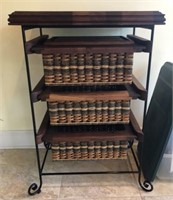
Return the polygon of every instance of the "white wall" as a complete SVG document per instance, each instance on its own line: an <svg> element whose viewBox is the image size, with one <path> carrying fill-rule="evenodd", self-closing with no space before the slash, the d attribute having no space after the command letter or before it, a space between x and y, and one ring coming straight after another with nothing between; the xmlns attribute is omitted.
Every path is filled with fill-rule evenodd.
<svg viewBox="0 0 173 200"><path fill-rule="evenodd" d="M166 25L162 25L156 26L155 31L151 75L149 95L149 99L150 99L159 71L164 62L169 61L173 62L173 28L172 24L173 14L172 10L173 6L173 0L100 0L61 0L53 0L49 1L45 0L32 0L28 1L24 0L18 0L14 1L6 0L0 0L0 69L0 84L1 88L0 93L0 148L25 147L33 146L32 124L29 100L27 81L26 76L25 63L23 51L23 47L21 34L21 30L19 26L9 26L7 21L8 15L14 11L47 11L107 11L130 10L158 10L165 14L166 20ZM147 59L147 54L142 53L135 56L134 69L135 74L144 85L145 83ZM30 61L33 79L33 83L35 84L43 73L41 65L41 57L37 55L30 55ZM140 126L142 123L142 117L143 103L137 100L138 104L132 102L132 106ZM42 103L35 104L38 124L40 123L45 111L45 105ZM111 29L109 33L104 29L101 32L96 30L97 33L102 35L107 34L113 35L116 30ZM78 31L78 34L94 34L90 30L86 32L83 29ZM52 30L51 34L63 34L65 30ZM28 35L28 39L36 35L36 30L31 30ZM148 35L148 31L139 30L139 35ZM118 30L118 34L126 34L122 29ZM76 34L76 31L71 30L71 34ZM20 140L15 139L20 137Z"/></svg>

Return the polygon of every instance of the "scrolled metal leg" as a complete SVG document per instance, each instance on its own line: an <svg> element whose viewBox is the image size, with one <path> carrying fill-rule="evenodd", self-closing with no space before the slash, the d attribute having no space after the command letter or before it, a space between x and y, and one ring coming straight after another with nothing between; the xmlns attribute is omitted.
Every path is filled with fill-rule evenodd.
<svg viewBox="0 0 173 200"><path fill-rule="evenodd" d="M41 188L42 184L40 184L39 188L38 185L36 183L32 183L28 189L28 194L32 196L36 194L39 194L41 192Z"/></svg>
<svg viewBox="0 0 173 200"><path fill-rule="evenodd" d="M138 182L140 186L143 190L147 192L151 192L153 190L153 186L150 181L146 180L145 179L142 183L141 176L141 169L140 169L138 178Z"/></svg>

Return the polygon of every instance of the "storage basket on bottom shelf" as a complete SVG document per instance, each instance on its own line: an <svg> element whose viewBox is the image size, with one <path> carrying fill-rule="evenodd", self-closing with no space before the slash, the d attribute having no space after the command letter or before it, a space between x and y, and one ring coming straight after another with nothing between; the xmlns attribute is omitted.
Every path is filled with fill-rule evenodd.
<svg viewBox="0 0 173 200"><path fill-rule="evenodd" d="M115 101L111 100L112 101L64 101L60 101L48 102L50 120L50 124L52 125L56 125L60 123L112 123L110 122L117 123L129 123L130 105L130 100L119 100Z"/></svg>
<svg viewBox="0 0 173 200"><path fill-rule="evenodd" d="M83 160L102 159L126 159L127 157L128 143L128 141L85 141L87 142L81 141L83 142L60 142L56 144L52 144L51 148L52 150L52 159L53 161L60 160Z"/></svg>

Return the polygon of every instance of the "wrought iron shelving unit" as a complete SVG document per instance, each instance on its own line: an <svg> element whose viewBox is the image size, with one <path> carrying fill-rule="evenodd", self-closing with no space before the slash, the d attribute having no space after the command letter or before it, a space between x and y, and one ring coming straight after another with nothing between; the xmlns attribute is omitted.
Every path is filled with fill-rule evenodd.
<svg viewBox="0 0 173 200"><path fill-rule="evenodd" d="M104 139L110 139L119 140L123 139L128 141L128 146L131 150L138 170L124 171L108 171L86 172L53 172L49 173L43 171L48 153L51 148L51 144L59 141L63 138L68 141L70 136L69 132L72 127L70 126L66 126L63 131L59 128L50 126L48 114L47 112L38 131L37 130L34 107L33 103L40 101L43 95L48 89L44 82L44 78L41 79L34 89L32 89L32 82L30 72L29 59L28 55L34 53L40 53L40 49L44 48L44 43L48 40L48 35L43 34L44 30L50 28L126 28L130 28L132 34L127 36L130 40L134 42L134 46L135 52L145 52L149 54L148 63L146 82L146 86L145 89L133 75L132 85L126 84L124 86L129 98L134 99L140 99L145 101L144 108L144 120L147 107L147 91L149 87L150 71L151 67L152 49L154 34L154 26L164 24L165 19L162 13L155 11L127 11L121 12L14 12L8 16L9 25L20 25L21 27L23 41L26 66L30 100L32 118L36 152L39 176L39 184L34 183L29 187L28 192L31 196L41 192L42 182L42 176L49 175L63 175L68 174L72 175L77 174L105 174L128 173L138 173L139 175L138 182L142 189L146 191L152 191L153 187L151 183L145 179L144 183L141 179L141 169L140 164L133 150L133 143L136 138L141 143L143 139L143 133L138 124L132 112L130 114L130 124L120 125L118 129L106 135L106 129L104 128L99 132L93 136L92 132L96 129L90 130L86 129L84 132L84 138L90 139L94 137ZM135 35L137 28L150 29L150 40L139 37ZM26 39L26 32L32 29L39 29L39 35L38 37L28 41ZM46 149L43 161L41 163L38 144L44 143ZM74 133L73 141L80 137L79 132L84 130L79 126L78 131ZM113 127L115 125L111 124L109 125ZM49 95L48 91L45 95ZM84 126L88 125L86 122Z"/></svg>

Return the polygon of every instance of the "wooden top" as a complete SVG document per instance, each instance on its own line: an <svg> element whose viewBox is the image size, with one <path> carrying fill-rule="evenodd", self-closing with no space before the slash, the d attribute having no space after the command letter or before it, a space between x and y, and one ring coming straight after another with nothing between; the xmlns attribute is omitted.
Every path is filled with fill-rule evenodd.
<svg viewBox="0 0 173 200"><path fill-rule="evenodd" d="M165 22L164 14L158 11L115 11L99 12L101 11L93 12L84 12L86 11L78 12L57 12L37 11L15 11L9 15L8 22L9 20L9 25L18 25L34 27L39 27L37 26L46 27L105 27L136 26L147 26L159 24L164 24Z"/></svg>

